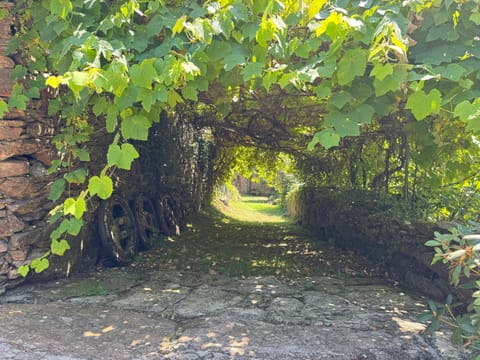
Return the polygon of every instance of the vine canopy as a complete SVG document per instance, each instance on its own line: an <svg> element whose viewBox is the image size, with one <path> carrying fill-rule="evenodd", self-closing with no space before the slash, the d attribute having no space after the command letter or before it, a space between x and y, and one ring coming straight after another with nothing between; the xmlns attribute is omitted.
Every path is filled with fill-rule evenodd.
<svg viewBox="0 0 480 360"><path fill-rule="evenodd" d="M49 93L48 112L66 119L66 125L55 144L59 150L70 154L53 163L51 172L66 168L69 173L53 184L50 199L61 199L67 183L83 183L85 189L77 196L70 195L54 209L54 214L65 217L57 231L53 233L52 253L64 253L66 246L62 239L68 234L78 233L89 197L109 198L113 190L111 172L115 168L128 169L139 155L130 140L147 140L150 127L161 118L159 113L192 110L197 114L213 114L209 123L213 128L242 130L241 141L259 144L269 142L278 148L293 143L298 147L327 149L337 147L343 138L359 136L363 128L382 119L401 119L405 122L426 122L433 118L464 122L467 131L477 133L480 129L479 91L480 59L478 28L480 21L479 1L373 0L223 0L215 1L128 0L16 0L17 32L9 46L10 53L18 61L11 77L18 81L8 102L0 102L0 111L10 108L25 108L28 101ZM114 141L108 148L103 171L88 178L86 171L76 164L89 161L88 137L92 130L88 120L91 114L103 121L107 132L114 134Z"/></svg>

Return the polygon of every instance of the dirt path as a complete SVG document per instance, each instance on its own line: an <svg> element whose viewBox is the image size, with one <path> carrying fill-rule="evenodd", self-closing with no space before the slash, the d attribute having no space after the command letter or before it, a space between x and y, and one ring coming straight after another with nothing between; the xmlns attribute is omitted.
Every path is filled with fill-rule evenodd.
<svg viewBox="0 0 480 360"><path fill-rule="evenodd" d="M263 225L243 223L221 217L202 215L178 238L165 239L161 247L141 254L133 266L121 268L99 268L87 274L68 279L24 286L9 292L0 298L0 359L260 359L464 359L466 355L450 345L445 334L424 335L424 326L415 321L416 315L425 309L422 299L404 293L380 276L382 269L350 253L343 253L327 244L313 240L307 232L288 224Z"/></svg>

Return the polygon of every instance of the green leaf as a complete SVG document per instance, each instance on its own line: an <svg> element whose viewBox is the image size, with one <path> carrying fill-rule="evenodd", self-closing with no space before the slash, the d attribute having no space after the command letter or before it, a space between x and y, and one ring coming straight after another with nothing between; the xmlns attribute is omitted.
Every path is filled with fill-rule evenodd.
<svg viewBox="0 0 480 360"><path fill-rule="evenodd" d="M157 76L157 72L154 66L154 61L150 60L144 60L140 65L136 64L132 66L130 71L132 82L134 85L148 89L152 89L152 84L154 80L155 80Z"/></svg>
<svg viewBox="0 0 480 360"><path fill-rule="evenodd" d="M73 5L71 1L69 0L50 0L50 11L53 15L57 15L58 16L62 19L66 19L67 16L71 13L73 9Z"/></svg>
<svg viewBox="0 0 480 360"><path fill-rule="evenodd" d="M327 149L339 145L340 137L332 128L328 128L316 133L308 145L307 149L310 151L319 143Z"/></svg>
<svg viewBox="0 0 480 360"><path fill-rule="evenodd" d="M255 62L256 63L248 63L245 67L241 72L245 81L258 77L262 74L263 66L263 65L264 64Z"/></svg>
<svg viewBox="0 0 480 360"><path fill-rule="evenodd" d="M108 166L116 166L121 169L127 170L131 170L131 165L134 160L139 157L139 155L135 148L130 144L122 144L121 147L116 144L110 144L107 155L107 160Z"/></svg>
<svg viewBox="0 0 480 360"><path fill-rule="evenodd" d="M93 100L93 109L92 107L93 113L97 116L106 113L108 109L112 106L111 102L109 101L104 97L98 97Z"/></svg>
<svg viewBox="0 0 480 360"><path fill-rule="evenodd" d="M81 197L80 197L76 199L74 198L67 198L64 202L64 215L73 215L75 218L80 219L86 211L86 204L85 200Z"/></svg>
<svg viewBox="0 0 480 360"><path fill-rule="evenodd" d="M476 24L476 25L480 25L480 12L475 12L470 15L469 20Z"/></svg>
<svg viewBox="0 0 480 360"><path fill-rule="evenodd" d="M396 92L400 87L402 83L406 77L406 72L404 67L400 64L395 66L392 65L393 69L393 73L389 75L385 75L381 81L379 78L375 77L373 85L374 85L375 91L376 96L379 97L391 91Z"/></svg>
<svg viewBox="0 0 480 360"><path fill-rule="evenodd" d="M184 98L188 100L197 101L198 99L197 91L196 88L190 85L188 85L182 89L182 94Z"/></svg>
<svg viewBox="0 0 480 360"><path fill-rule="evenodd" d="M101 176L93 176L89 181L88 189L91 195L98 195L99 199L105 200L109 198L113 192L113 181L109 176L103 175Z"/></svg>
<svg viewBox="0 0 480 360"><path fill-rule="evenodd" d="M21 84L20 83L16 83L13 87L12 89L12 93L8 101L8 107L11 108L16 108L20 110L26 110L27 102L29 101L28 97L24 95L24 90Z"/></svg>
<svg viewBox="0 0 480 360"><path fill-rule="evenodd" d="M434 317L432 313L431 312L427 312L429 313L422 314L417 317L417 320L421 322L425 322L429 321Z"/></svg>
<svg viewBox="0 0 480 360"><path fill-rule="evenodd" d="M406 104L406 108L411 110L413 114L417 120L422 120L427 116L431 114L438 114L440 111L441 97L441 93L436 89L431 90L429 94L427 94L420 89L410 95Z"/></svg>
<svg viewBox="0 0 480 360"><path fill-rule="evenodd" d="M325 117L324 125L327 126L335 128L334 134L340 137L351 136L358 136L360 133L359 127L359 123L349 117L348 113L344 114L334 110L329 112Z"/></svg>
<svg viewBox="0 0 480 360"><path fill-rule="evenodd" d="M184 24L186 21L186 15L184 15L178 19L174 25L172 29L172 35L182 32L183 28L184 28Z"/></svg>
<svg viewBox="0 0 480 360"><path fill-rule="evenodd" d="M66 231L67 233L71 235L76 236L79 234L81 229L83 225L84 224L82 219L72 218L68 219L64 219L61 224L59 228L60 229L62 230L62 234ZM57 237L55 240L59 239Z"/></svg>
<svg viewBox="0 0 480 360"><path fill-rule="evenodd" d="M123 117L121 127L122 134L125 139L144 140L144 141L148 140L148 133L152 123L148 118L140 114L137 114L129 116Z"/></svg>
<svg viewBox="0 0 480 360"><path fill-rule="evenodd" d="M31 262L30 267L37 273L43 272L45 270L49 267L49 260L45 258L39 258L35 259Z"/></svg>
<svg viewBox="0 0 480 360"><path fill-rule="evenodd" d="M117 126L118 116L118 111L116 107L112 106L110 107L109 107L107 111L106 122L106 126L107 132L111 133L114 132Z"/></svg>
<svg viewBox="0 0 480 360"><path fill-rule="evenodd" d="M84 148L82 148L78 149L76 154L77 154L79 160L83 162L87 162L90 161L90 150L86 147Z"/></svg>
<svg viewBox="0 0 480 360"><path fill-rule="evenodd" d="M62 82L63 78L62 76L54 76L52 75L47 78L45 82L46 85L51 87L55 89L59 87L59 86Z"/></svg>
<svg viewBox="0 0 480 360"><path fill-rule="evenodd" d="M69 183L78 184L84 183L86 179L86 175L87 173L85 168L80 168L70 172L69 172L64 175L64 179Z"/></svg>
<svg viewBox="0 0 480 360"><path fill-rule="evenodd" d="M367 51L363 50L360 48L350 50L346 51L341 60L339 61L338 65L337 76L339 85L347 85L351 83L355 77L363 75L365 71L367 62Z"/></svg>
<svg viewBox="0 0 480 360"><path fill-rule="evenodd" d="M457 104L454 110L454 116L459 118L462 121L467 123L467 131L472 131L476 132L480 131L480 102L475 101L474 103L470 103L469 101L465 100L458 104Z"/></svg>
<svg viewBox="0 0 480 360"><path fill-rule="evenodd" d="M392 64L388 63L385 64L379 63L375 65L370 74L370 76L373 76L380 81L382 81L385 77L389 75L393 75L393 68Z"/></svg>
<svg viewBox="0 0 480 360"><path fill-rule="evenodd" d="M51 242L51 253L59 256L63 256L65 252L65 251L70 249L70 246L68 242L64 239L63 239L59 241L57 240L55 240Z"/></svg>
<svg viewBox="0 0 480 360"><path fill-rule="evenodd" d="M17 273L21 275L22 277L26 277L28 274L30 270L30 266L28 265L22 265L17 269Z"/></svg>
<svg viewBox="0 0 480 360"><path fill-rule="evenodd" d="M428 246L440 246L441 244L441 242L436 240L430 240L428 241L423 245Z"/></svg>
<svg viewBox="0 0 480 360"><path fill-rule="evenodd" d="M314 0L309 4L308 9L308 17L311 19L315 17L320 11L327 1L325 0Z"/></svg>
<svg viewBox="0 0 480 360"><path fill-rule="evenodd" d="M317 95L318 99L324 99L331 95L331 90L330 86L322 84L313 89L314 93Z"/></svg>
<svg viewBox="0 0 480 360"><path fill-rule="evenodd" d="M8 111L8 105L4 100L0 100L0 119L3 118L4 114Z"/></svg>
<svg viewBox="0 0 480 360"><path fill-rule="evenodd" d="M273 39L275 32L275 27L273 23L266 17L264 17L260 25L260 27L256 33L256 39L258 43L261 46L266 48L269 42Z"/></svg>
<svg viewBox="0 0 480 360"><path fill-rule="evenodd" d="M329 100L329 103L332 103L338 109L342 109L352 98L352 97L349 92L341 90L332 94Z"/></svg>
<svg viewBox="0 0 480 360"><path fill-rule="evenodd" d="M65 180L61 178L53 182L50 188L50 193L48 197L48 199L54 202L58 200L62 195L65 189Z"/></svg>

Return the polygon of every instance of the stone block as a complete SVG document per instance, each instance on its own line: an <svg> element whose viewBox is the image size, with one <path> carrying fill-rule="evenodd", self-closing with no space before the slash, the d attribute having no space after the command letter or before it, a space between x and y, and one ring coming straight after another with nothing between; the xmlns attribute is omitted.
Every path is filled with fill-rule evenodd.
<svg viewBox="0 0 480 360"><path fill-rule="evenodd" d="M26 125L25 121L16 119L16 116L14 120L8 120L7 116L8 116L9 113L15 109L13 109L11 110L5 114L4 113L4 117L1 121L0 119L0 128L4 127L11 128L22 128L26 126Z"/></svg>
<svg viewBox="0 0 480 360"><path fill-rule="evenodd" d="M6 241L2 240L0 240L0 254L7 252L8 248L8 245Z"/></svg>
<svg viewBox="0 0 480 360"><path fill-rule="evenodd" d="M7 274L7 279L9 280L13 280L17 279L22 275L18 274L17 269L10 269L8 273Z"/></svg>
<svg viewBox="0 0 480 360"><path fill-rule="evenodd" d="M13 262L14 261L21 262L26 260L27 256L27 251L26 249L22 249L20 250L11 250L10 249L9 254Z"/></svg>
<svg viewBox="0 0 480 360"><path fill-rule="evenodd" d="M0 141L0 161L16 156L26 155L30 155L38 152L42 150L42 146L39 142L31 141L19 140L17 141Z"/></svg>
<svg viewBox="0 0 480 360"><path fill-rule="evenodd" d="M11 160L13 161L0 161L0 178L20 176L29 174L29 165L28 161L17 161ZM1 134L1 130L0 128L0 132Z"/></svg>
<svg viewBox="0 0 480 360"><path fill-rule="evenodd" d="M24 110L21 110L13 108L14 109L10 109L4 114L3 119L6 120L12 120L19 121L19 119L24 119L26 118L26 114Z"/></svg>
<svg viewBox="0 0 480 360"><path fill-rule="evenodd" d="M14 215L7 215L7 217L5 218L1 218L0 221L0 236L9 236L24 229L26 225L19 219Z"/></svg>
<svg viewBox="0 0 480 360"><path fill-rule="evenodd" d="M18 216L23 217L24 215L28 215L40 209L43 210L42 206L44 201L47 201L42 197L37 198L22 200L18 200L10 204L7 204L6 207L10 212Z"/></svg>
<svg viewBox="0 0 480 360"><path fill-rule="evenodd" d="M48 236L45 231L46 230L40 229L33 230L24 232L12 235L8 244L9 249L15 250L18 249L23 249L28 247L33 244L37 243L45 236L48 240Z"/></svg>
<svg viewBox="0 0 480 360"><path fill-rule="evenodd" d="M12 140L19 139L23 131L23 129L18 127L2 127L0 122L0 140Z"/></svg>
<svg viewBox="0 0 480 360"><path fill-rule="evenodd" d="M5 197L15 199L26 199L35 197L38 193L39 189L29 178L25 177L13 177L9 178L0 179L0 196L2 195Z"/></svg>
<svg viewBox="0 0 480 360"><path fill-rule="evenodd" d="M48 149L44 149L34 154L33 155L34 158L45 166L48 167L50 167L53 159L54 157L54 153L52 150Z"/></svg>
<svg viewBox="0 0 480 360"><path fill-rule="evenodd" d="M0 275L4 275L8 274L9 270L10 270L10 266L8 261L4 261L4 263L0 265Z"/></svg>
<svg viewBox="0 0 480 360"><path fill-rule="evenodd" d="M13 84L13 83L9 81L10 75L12 71L12 69L4 69L0 68L0 97L8 97L12 94Z"/></svg>

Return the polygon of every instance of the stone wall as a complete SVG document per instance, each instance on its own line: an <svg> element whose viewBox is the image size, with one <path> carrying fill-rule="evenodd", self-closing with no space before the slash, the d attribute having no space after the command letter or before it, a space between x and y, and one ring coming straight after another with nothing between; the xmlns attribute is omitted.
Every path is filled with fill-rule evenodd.
<svg viewBox="0 0 480 360"><path fill-rule="evenodd" d="M51 137L55 130L54 120L49 119L33 107L26 111L9 111L0 121L0 294L6 282L13 284L17 282L19 277L16 271L17 267L38 254L33 244L38 242L37 233L44 227L46 216L51 207L51 203L47 200L48 192L48 183L52 180L47 174L47 169L50 164L53 153L49 144ZM13 60L6 56L6 49L11 33L12 18L5 18L0 21L0 97L7 102L12 90L12 85L9 80L10 74L15 65ZM0 2L0 9L10 9L14 4L7 2Z"/></svg>
<svg viewBox="0 0 480 360"><path fill-rule="evenodd" d="M49 235L53 227L47 223L48 215L54 204L47 199L50 185L58 175L48 175L47 170L56 154L50 141L62 125L59 120L47 117L38 105L31 103L26 111L11 111L0 120L0 294L24 280L17 273L18 267L44 254L49 248ZM194 128L187 117L179 115L171 116L162 115L162 119L152 129L148 142L134 143L142 156L133 164L132 171L116 170L115 175L115 190L130 201L141 192L153 197L165 194L173 194L180 199L185 213L191 213L198 210L210 195L213 182L211 167L215 149L208 140L208 130ZM66 275L92 266L97 260L99 245L95 215L99 199L89 202L89 211L85 219L87 224L79 235L70 241L71 249L62 257L51 257L49 270L35 277L40 278ZM0 98L8 100L12 87L8 80L15 63L6 55L6 47L11 30L11 19L0 20ZM101 119L90 119L96 130L90 144L92 161L88 166L89 174L96 174L105 165L107 148L113 136L100 131L104 126ZM0 7L11 8L12 3L0 1Z"/></svg>
<svg viewBox="0 0 480 360"><path fill-rule="evenodd" d="M450 292L465 300L469 298L469 293L450 286L448 280L448 270L440 263L431 265L434 249L424 246L424 242L434 238L434 231L447 231L434 224L411 220L411 221L400 220L392 203L378 197L375 193L350 191L342 192L327 188L303 188L289 198L288 207L289 213L298 219L301 224L315 233L322 240L329 240L339 247L353 249L372 260L387 266L390 270L391 275L405 287L418 292L438 301L443 301Z"/></svg>

